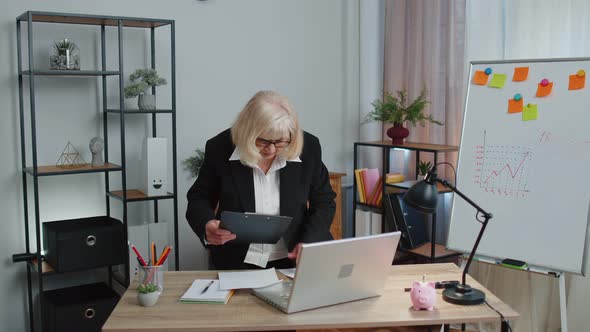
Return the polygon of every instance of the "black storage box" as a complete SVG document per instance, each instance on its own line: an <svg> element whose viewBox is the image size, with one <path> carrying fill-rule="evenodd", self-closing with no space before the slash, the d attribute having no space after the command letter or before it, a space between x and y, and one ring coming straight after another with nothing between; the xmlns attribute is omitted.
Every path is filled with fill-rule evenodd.
<svg viewBox="0 0 590 332"><path fill-rule="evenodd" d="M90 332L94 331L99 332L116 305L119 299L119 295L103 283L92 284L60 289L43 292L44 318L43 316L44 327L43 331L54 332Z"/></svg>
<svg viewBox="0 0 590 332"><path fill-rule="evenodd" d="M426 225L430 220L430 215L422 213L406 204L403 200L403 194L396 193L392 193L386 195L382 202L385 206L387 221L391 230L397 231L401 231L400 248L407 249L412 249L420 246L429 241L426 226Z"/></svg>
<svg viewBox="0 0 590 332"><path fill-rule="evenodd" d="M53 267L56 272L65 272L121 264L125 263L125 255L127 255L127 246L124 240L124 225L116 219L106 216L94 217L56 221L43 223L43 235L46 252L45 257L46 261Z"/></svg>

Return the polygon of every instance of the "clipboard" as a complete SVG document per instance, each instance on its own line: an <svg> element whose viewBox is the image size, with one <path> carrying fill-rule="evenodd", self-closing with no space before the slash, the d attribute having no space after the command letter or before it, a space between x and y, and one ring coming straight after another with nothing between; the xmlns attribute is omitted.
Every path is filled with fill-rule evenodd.
<svg viewBox="0 0 590 332"><path fill-rule="evenodd" d="M277 243L287 230L293 217L268 215L249 213L242 213L227 211L222 211L220 218L220 227L228 230L236 234L236 239L231 241L233 243L262 243L273 244Z"/></svg>

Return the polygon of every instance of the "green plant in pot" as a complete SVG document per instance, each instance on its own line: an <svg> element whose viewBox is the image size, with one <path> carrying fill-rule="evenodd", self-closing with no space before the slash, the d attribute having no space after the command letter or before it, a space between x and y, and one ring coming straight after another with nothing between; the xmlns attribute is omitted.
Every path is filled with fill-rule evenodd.
<svg viewBox="0 0 590 332"><path fill-rule="evenodd" d="M195 151L195 155L192 156L188 158L183 161L183 164L186 170L190 172L193 177L197 177L200 169L204 161L205 153L200 149L196 149Z"/></svg>
<svg viewBox="0 0 590 332"><path fill-rule="evenodd" d="M149 92L150 88L167 84L166 80L160 77L155 69L138 69L129 76L131 83L124 88L124 94L126 98L131 98L138 97L138 107L143 110L156 108L156 97Z"/></svg>
<svg viewBox="0 0 590 332"><path fill-rule="evenodd" d="M432 162L428 161L419 161L418 164L418 168L419 174L417 175L422 175L420 176L426 175L428 171L432 168Z"/></svg>
<svg viewBox="0 0 590 332"><path fill-rule="evenodd" d="M151 306L155 305L159 297L160 293L158 285L151 283L141 284L138 287L138 301L141 306Z"/></svg>
<svg viewBox="0 0 590 332"><path fill-rule="evenodd" d="M395 95L388 92L384 92L383 100L376 100L371 104L374 108L371 112L367 114L365 122L380 121L393 124L393 126L387 130L387 134L392 140L392 144L403 144L403 140L409 135L409 131L403 124L408 123L414 127L419 123L423 128L427 122L434 123L438 125L443 125L443 123L434 119L432 115L425 112L425 108L429 103L427 96L428 92L426 88L423 88L419 96L410 102L408 99L408 94L406 90L398 90Z"/></svg>
<svg viewBox="0 0 590 332"><path fill-rule="evenodd" d="M76 44L71 40L66 38L66 39L59 40L53 43L53 53L50 57L50 68L54 70L80 70L80 63L79 50Z"/></svg>

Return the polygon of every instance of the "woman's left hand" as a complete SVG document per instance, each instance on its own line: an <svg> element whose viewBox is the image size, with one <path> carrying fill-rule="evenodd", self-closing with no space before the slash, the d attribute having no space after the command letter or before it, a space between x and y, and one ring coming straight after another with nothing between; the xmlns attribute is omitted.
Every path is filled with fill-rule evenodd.
<svg viewBox="0 0 590 332"><path fill-rule="evenodd" d="M292 251L288 253L288 258L291 259L298 261L302 246L304 243L299 242L295 247L294 247Z"/></svg>

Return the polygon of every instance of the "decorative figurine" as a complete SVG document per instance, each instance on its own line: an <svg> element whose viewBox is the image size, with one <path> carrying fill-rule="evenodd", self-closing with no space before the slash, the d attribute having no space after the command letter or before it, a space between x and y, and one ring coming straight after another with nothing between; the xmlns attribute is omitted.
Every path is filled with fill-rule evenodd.
<svg viewBox="0 0 590 332"><path fill-rule="evenodd" d="M103 141L100 137L95 137L90 140L89 144L89 148L92 154L92 157L91 166L94 167L104 166L103 156L102 155L103 145Z"/></svg>
<svg viewBox="0 0 590 332"><path fill-rule="evenodd" d="M411 301L413 305L413 309L416 310L425 309L429 311L432 311L436 302L435 282L424 282L414 281L412 287L410 294Z"/></svg>
<svg viewBox="0 0 590 332"><path fill-rule="evenodd" d="M82 167L85 162L78 151L74 147L68 140L68 142L57 162L56 161L56 166L62 168L77 168Z"/></svg>

